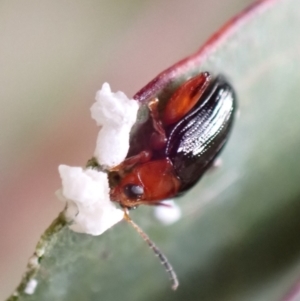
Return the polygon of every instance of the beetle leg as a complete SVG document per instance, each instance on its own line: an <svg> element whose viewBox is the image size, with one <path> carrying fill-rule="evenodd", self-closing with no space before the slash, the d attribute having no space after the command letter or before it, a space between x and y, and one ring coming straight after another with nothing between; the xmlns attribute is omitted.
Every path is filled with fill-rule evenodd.
<svg viewBox="0 0 300 301"><path fill-rule="evenodd" d="M148 104L148 106L152 120L153 127L155 131L152 134L150 140L150 144L152 148L157 150L162 149L166 146L167 139L164 127L160 118L158 110L158 105L159 101L158 98L153 98Z"/></svg>
<svg viewBox="0 0 300 301"><path fill-rule="evenodd" d="M152 156L152 152L149 150L145 150L136 155L125 159L123 162L116 166L110 169L110 171L117 171L119 172L124 170L125 171L129 170L137 164L145 163L149 161L151 161L150 160Z"/></svg>
<svg viewBox="0 0 300 301"><path fill-rule="evenodd" d="M157 206L171 208L173 207L169 204L165 203L164 204L164 199L163 201L153 202L154 201L150 202L146 202L146 201L142 204L146 204L150 206Z"/></svg>
<svg viewBox="0 0 300 301"><path fill-rule="evenodd" d="M158 105L159 101L158 98L153 98L148 104L148 108L149 108L152 119L154 129L160 134L166 136L164 128L160 119L158 109Z"/></svg>

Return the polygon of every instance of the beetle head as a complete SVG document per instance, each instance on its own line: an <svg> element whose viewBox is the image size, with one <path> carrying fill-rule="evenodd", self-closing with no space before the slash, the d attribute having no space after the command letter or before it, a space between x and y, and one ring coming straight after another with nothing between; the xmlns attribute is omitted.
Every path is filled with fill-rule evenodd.
<svg viewBox="0 0 300 301"><path fill-rule="evenodd" d="M142 203L145 198L145 191L143 183L140 180L137 173L134 170L129 173L123 177L117 185L111 189L110 196L112 201L119 202L122 207L131 208L136 206Z"/></svg>
<svg viewBox="0 0 300 301"><path fill-rule="evenodd" d="M142 204L154 205L165 199L176 196L179 190L180 185L180 181L175 174L173 166L169 160L165 159L161 160L156 160L137 165L122 178L116 186L111 189L111 200L120 203L121 206L129 208Z"/></svg>

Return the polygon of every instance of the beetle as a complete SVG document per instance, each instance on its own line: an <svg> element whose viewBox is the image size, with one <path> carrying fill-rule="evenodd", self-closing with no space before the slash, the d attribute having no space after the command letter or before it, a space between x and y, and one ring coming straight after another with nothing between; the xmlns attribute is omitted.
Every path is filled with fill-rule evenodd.
<svg viewBox="0 0 300 301"><path fill-rule="evenodd" d="M144 140L143 149L135 154L131 154L119 165L110 171L117 173L118 177L117 183L111 189L111 200L117 202L124 208L132 209L142 204L153 205L159 205L162 200L179 196L195 185L212 164L223 148L231 131L237 106L235 92L224 76L220 75L213 77L209 72L203 72L187 81L178 88L163 107L159 109L160 101L156 98L152 99L148 104L151 122L150 132L142 127L137 139Z"/></svg>
<svg viewBox="0 0 300 301"><path fill-rule="evenodd" d="M220 75L214 77L207 72L203 72L185 82L179 87L165 104L161 103L157 97L148 102L148 109L150 113L149 123L146 122L133 137L141 146L136 150L132 142L127 157L121 164L109 170L110 190L111 200L119 203L124 210L124 218L132 225L158 257L169 275L172 283L172 287L175 291L179 284L176 273L166 257L156 246L147 235L129 216L128 210L135 208L141 204L154 205L162 205L161 201L173 197L179 196L194 186L210 167L225 145L231 131L237 106L235 92L224 76Z"/></svg>

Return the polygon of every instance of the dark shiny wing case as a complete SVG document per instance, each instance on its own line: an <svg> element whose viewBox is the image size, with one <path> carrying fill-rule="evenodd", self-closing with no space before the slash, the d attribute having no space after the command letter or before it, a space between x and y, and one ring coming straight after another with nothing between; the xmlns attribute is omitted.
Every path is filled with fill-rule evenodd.
<svg viewBox="0 0 300 301"><path fill-rule="evenodd" d="M228 138L232 125L236 108L236 97L233 89L223 76L217 76L210 84L197 104L188 115L169 130L168 141L166 151L166 156L170 158L173 163L176 172L182 183L180 192L184 192L196 183L210 166L216 157L220 152L224 146Z"/></svg>

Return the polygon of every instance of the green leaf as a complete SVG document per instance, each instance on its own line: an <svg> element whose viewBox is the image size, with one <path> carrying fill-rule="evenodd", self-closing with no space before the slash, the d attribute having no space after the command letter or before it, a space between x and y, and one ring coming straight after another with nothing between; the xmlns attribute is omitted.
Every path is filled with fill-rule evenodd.
<svg viewBox="0 0 300 301"><path fill-rule="evenodd" d="M132 218L143 228L168 257L178 274L180 285L175 293L171 291L165 272L146 245L126 222L122 222L99 237L74 233L68 229L62 216L57 219L41 239L22 282L15 293L9 300L145 300L223 300L280 300L300 275L300 184L300 164L297 159L300 152L300 94L299 90L300 74L299 38L300 26L300 2L296 0L273 0L262 2L228 24L194 55L165 71L136 95L136 99L143 102L156 95L165 100L183 80L205 69L216 74L221 73L227 76L236 90L239 102L240 117L237 121L231 138L222 156L223 164L219 170L210 173L190 192L177 201L183 212L183 218L174 225L167 227L158 224L152 216L152 208L141 207L132 214ZM38 281L36 290L31 296L23 292L30 278Z"/></svg>

